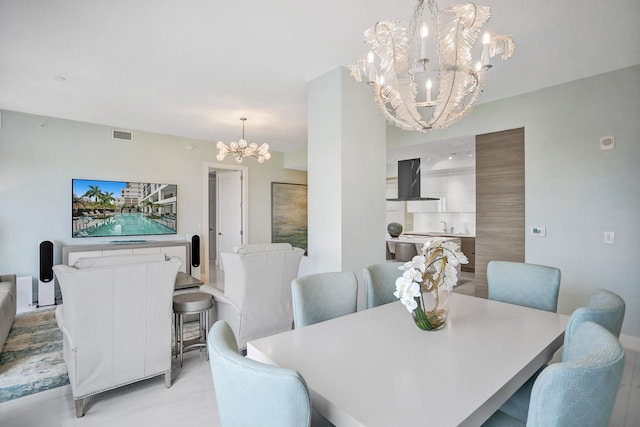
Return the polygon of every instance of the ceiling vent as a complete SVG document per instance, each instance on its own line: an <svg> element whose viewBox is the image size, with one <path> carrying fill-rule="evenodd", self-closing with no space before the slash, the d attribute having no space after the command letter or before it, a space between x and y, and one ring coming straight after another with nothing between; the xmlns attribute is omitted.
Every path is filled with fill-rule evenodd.
<svg viewBox="0 0 640 427"><path fill-rule="evenodd" d="M112 129L112 139L116 140L127 141L132 141L133 139L133 133L130 131Z"/></svg>

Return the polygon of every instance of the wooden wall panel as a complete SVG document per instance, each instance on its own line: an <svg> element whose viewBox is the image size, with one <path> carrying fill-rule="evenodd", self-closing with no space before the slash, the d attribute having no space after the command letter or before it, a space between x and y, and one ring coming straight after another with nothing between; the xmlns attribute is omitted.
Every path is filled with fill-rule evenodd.
<svg viewBox="0 0 640 427"><path fill-rule="evenodd" d="M476 296L487 297L486 265L492 260L502 260L524 262L525 254L525 186L524 149L524 128L515 129L476 136L476 263L475 267Z"/></svg>

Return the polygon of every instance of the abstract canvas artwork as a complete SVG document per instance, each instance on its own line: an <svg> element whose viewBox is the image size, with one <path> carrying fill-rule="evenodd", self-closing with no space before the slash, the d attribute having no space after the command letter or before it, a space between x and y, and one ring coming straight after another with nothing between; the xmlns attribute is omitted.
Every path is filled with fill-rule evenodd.
<svg viewBox="0 0 640 427"><path fill-rule="evenodd" d="M273 182L271 190L272 214L272 243L290 243L292 246L304 249L306 254L307 248L307 185L303 184L294 184Z"/></svg>

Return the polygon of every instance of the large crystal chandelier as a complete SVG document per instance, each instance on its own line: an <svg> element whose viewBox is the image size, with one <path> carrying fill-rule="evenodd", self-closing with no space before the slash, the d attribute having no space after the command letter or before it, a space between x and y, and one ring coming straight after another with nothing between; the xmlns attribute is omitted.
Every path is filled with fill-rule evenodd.
<svg viewBox="0 0 640 427"><path fill-rule="evenodd" d="M492 67L491 58L497 55L506 60L512 56L515 46L511 36L483 34L479 61L472 60L472 50L482 27L490 18L490 8L472 3L456 4L440 11L435 0L419 0L408 28L399 22L381 21L364 32L364 39L371 49L366 57L360 58L351 66L351 75L359 82L364 80L372 86L375 100L388 121L403 129L424 132L448 127L471 112L483 90L486 72ZM431 17L431 27L435 35L435 43L430 50L429 27L422 17L425 4L428 4ZM435 60L428 57L434 55Z"/></svg>
<svg viewBox="0 0 640 427"><path fill-rule="evenodd" d="M226 156L231 155L236 156L236 162L242 163L244 157L255 157L259 163L264 163L264 161L270 159L271 155L269 152L269 144L264 143L259 146L255 143L248 144L245 139L245 125L246 117L241 117L242 125L242 138L237 142L233 141L228 145L221 141L218 142L216 146L219 151L216 157L219 161L224 160Z"/></svg>

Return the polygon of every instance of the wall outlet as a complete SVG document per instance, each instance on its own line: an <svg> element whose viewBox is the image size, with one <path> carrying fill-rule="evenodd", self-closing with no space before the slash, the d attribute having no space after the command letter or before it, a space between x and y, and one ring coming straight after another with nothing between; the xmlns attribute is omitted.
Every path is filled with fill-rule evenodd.
<svg viewBox="0 0 640 427"><path fill-rule="evenodd" d="M530 231L530 235L534 237L545 237L546 235L546 228L544 227L531 227Z"/></svg>
<svg viewBox="0 0 640 427"><path fill-rule="evenodd" d="M607 244L613 244L615 240L615 233L613 232L604 232L604 243Z"/></svg>

